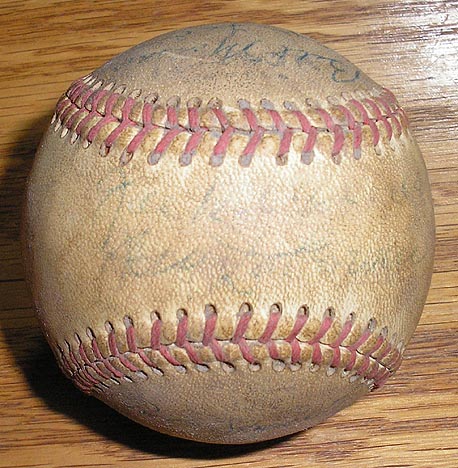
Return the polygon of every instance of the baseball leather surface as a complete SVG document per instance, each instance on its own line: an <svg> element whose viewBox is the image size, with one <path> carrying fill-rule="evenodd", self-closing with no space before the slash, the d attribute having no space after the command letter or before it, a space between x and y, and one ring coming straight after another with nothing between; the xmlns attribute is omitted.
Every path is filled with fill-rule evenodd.
<svg viewBox="0 0 458 468"><path fill-rule="evenodd" d="M89 75L73 83L57 104L55 114L38 150L28 186L24 228L25 257L41 325L63 371L80 388L134 420L159 431L186 438L215 443L246 443L278 437L313 426L381 385L396 371L419 319L430 283L433 256L434 224L430 190L423 159L408 126L407 117L391 93L375 83L344 58L307 37L277 28L251 24L220 24L190 28L162 35L120 54Z"/></svg>

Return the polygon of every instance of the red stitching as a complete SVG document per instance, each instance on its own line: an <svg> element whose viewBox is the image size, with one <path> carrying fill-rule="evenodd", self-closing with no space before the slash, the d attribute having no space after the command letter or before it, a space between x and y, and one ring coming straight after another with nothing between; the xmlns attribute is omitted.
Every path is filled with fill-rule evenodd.
<svg viewBox="0 0 458 468"><path fill-rule="evenodd" d="M322 118L328 130L334 134L334 143L331 154L332 158L336 158L342 150L344 145L345 141L344 133L341 126L336 124L333 120L329 112L321 108L317 108L316 110Z"/></svg>
<svg viewBox="0 0 458 468"><path fill-rule="evenodd" d="M272 305L263 333L256 339L246 337L254 314L249 304L242 304L232 336L229 340L215 337L218 317L214 306L207 306L204 313L203 335L201 340L191 340L188 313L179 309L175 340L167 345L161 342L163 322L158 314L153 314L149 347L141 347L137 342L135 326L131 318L125 316L124 323L125 329L123 342L124 352L120 349L118 339L120 335L108 321L105 326L106 338L101 333L97 338L92 330L86 330L89 341L85 346L79 335L75 335L76 345L73 349L67 340L64 347L58 346L60 364L64 371L83 391L90 392L95 388L104 389L109 381L119 383L120 378L132 382L131 374L147 378L147 374L130 360L129 356L138 356L145 365L155 373L162 375L161 362L154 358L155 352L167 363L183 373L187 366L175 354L174 349L184 349L191 363L200 371L208 370L212 361L205 361L200 354L203 349L209 349L213 354L215 362L219 362L231 371L235 368L237 361L231 362L225 350L229 346L237 346L243 359L255 370L261 365L256 358L256 348L265 347L275 369L282 370L289 364L292 368L309 363L311 370L323 365L327 366L329 375L339 369L353 381L357 378L363 379L371 388L378 388L399 368L403 354L386 339L386 328L376 334L373 320L358 334L353 314L340 326L333 311L328 309L318 327L311 323L307 307L300 307L290 333L285 337L274 336L280 329L282 314L280 304ZM283 361L279 349L280 343L288 343L291 351L289 361ZM297 337L302 332L309 335L311 326L316 330L309 339L302 340ZM104 348L108 350L108 355L104 356L99 347L101 341L105 342ZM338 335L331 342L325 338L332 331ZM86 351L86 347L92 352L90 356ZM328 350L332 351L331 359Z"/></svg>
<svg viewBox="0 0 458 468"><path fill-rule="evenodd" d="M212 156L211 161L213 161L216 166L222 163L224 156L233 135L236 129L233 127L227 127L222 133L218 141L214 147Z"/></svg>
<svg viewBox="0 0 458 468"><path fill-rule="evenodd" d="M178 347L185 349L190 359L193 363L203 365L204 363L199 359L198 355L191 342L187 340L188 328L188 319L187 314L183 311L179 311L183 314L179 321L177 329L176 341L175 342Z"/></svg>
<svg viewBox="0 0 458 468"><path fill-rule="evenodd" d="M96 356L98 361L102 363L103 363L109 372L111 372L114 376L118 378L122 378L123 377L123 373L116 369L111 363L109 359L110 358L105 358L102 354L98 346L98 344L95 336L91 333L92 334L91 341L91 347L95 356ZM119 351L115 356L116 358L119 354Z"/></svg>
<svg viewBox="0 0 458 468"><path fill-rule="evenodd" d="M252 316L252 310L248 305L244 305L243 309L246 309L246 312L242 313L237 324L237 326L233 336L231 342L235 344L239 347L241 352L244 359L251 364L255 364L255 360L244 336L245 334Z"/></svg>
<svg viewBox="0 0 458 468"><path fill-rule="evenodd" d="M373 142L373 147L377 145L380 139L380 133L374 120L370 118L368 113L362 102L355 99L350 99L349 103L351 104L360 112L363 124L368 125L372 134Z"/></svg>
<svg viewBox="0 0 458 468"><path fill-rule="evenodd" d="M298 313L296 319L295 323L291 332L289 336L284 340L289 343L291 347L291 360L292 364L296 364L300 361L301 353L301 349L299 339L298 341L297 336L301 331L307 322L308 318L308 312L306 308L301 308Z"/></svg>
<svg viewBox="0 0 458 468"><path fill-rule="evenodd" d="M217 360L223 362L225 361L224 354L221 345L218 340L214 336L215 330L216 328L217 316L213 308L209 308L206 312L206 317L205 326L202 343L205 347L206 346L210 347Z"/></svg>
<svg viewBox="0 0 458 468"><path fill-rule="evenodd" d="M264 331L260 338L258 339L260 343L265 344L271 341L272 336L276 329L281 316L281 313L279 307L274 307L270 315Z"/></svg>
<svg viewBox="0 0 458 468"><path fill-rule="evenodd" d="M164 129L163 137L158 143L153 151L148 158L149 164L153 165L158 163L163 154L168 148L171 144L177 135L185 130L179 127L175 127L170 129Z"/></svg>
<svg viewBox="0 0 458 468"><path fill-rule="evenodd" d="M118 119L112 114L114 105L118 99L119 95L115 93L109 96L106 103L105 108L105 115L98 113L96 106L95 107L94 113L102 117L93 127L90 127L86 138L89 143L92 143L104 126L111 123L118 122ZM79 137L78 132L84 129L79 130L77 126L75 131Z"/></svg>
<svg viewBox="0 0 458 468"><path fill-rule="evenodd" d="M74 82L58 103L53 118L56 131L64 126L62 137L71 132L71 144L79 138L87 148L98 136L103 134L100 152L104 157L115 144L123 145L120 152L120 165L127 164L138 151L146 152L148 164L157 164L177 137L184 133L187 139L178 159L181 165L189 165L205 135L209 134L215 139L209 163L215 166L221 165L233 138L238 135L248 137L246 145L239 158L241 166L249 166L265 135L275 135L278 139L277 164L286 164L295 135L304 134L305 142L301 152L301 161L308 165L314 160L314 153L320 140L320 133L327 132L332 135L333 141L330 157L336 163L340 162L346 147L347 135L351 135L353 158L360 159L364 126L372 137L372 146L378 146L383 131L388 141L395 137L399 138L408 125L407 117L396 101L392 93L385 89L381 94L366 97L360 100L352 97L339 104L329 104L328 108L308 106L306 111L299 110L293 103L285 102L281 114L270 101L262 100L259 108L254 108L248 101L241 99L237 107L227 112L219 101L213 100L204 107L197 98L187 103L185 122L181 122L180 101L175 97L162 106L157 98L152 102L122 95L124 89L117 93L102 87L102 81L85 79ZM272 124L264 126L259 123L260 110L268 111ZM230 121L235 112L247 123L236 128ZM308 112L314 113L322 119L323 126L312 125ZM148 143L148 136L158 129L162 131L162 136L153 143ZM213 117L214 127L202 125L203 114ZM298 125L287 124L283 115L291 115ZM343 115L345 123L341 123L334 117L338 114ZM148 144L155 144L155 148L147 148ZM355 117L352 108L360 117Z"/></svg>

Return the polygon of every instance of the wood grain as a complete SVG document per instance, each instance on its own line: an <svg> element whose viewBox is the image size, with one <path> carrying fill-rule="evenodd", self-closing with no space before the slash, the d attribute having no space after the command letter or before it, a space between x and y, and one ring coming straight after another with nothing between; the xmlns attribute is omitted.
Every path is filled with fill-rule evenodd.
<svg viewBox="0 0 458 468"><path fill-rule="evenodd" d="M0 447L0 467L189 467L223 467L236 466L265 467L458 467L458 59L458 2L435 0L413 1L376 0L330 1L183 1L58 1L0 1L1 60L0 77ZM428 167L434 197L437 229L437 245L433 281L424 314L398 373L381 390L311 430L284 439L247 447L206 446L160 435L136 425L95 400L80 394L60 373L38 327L24 279L19 248L20 207L26 178L41 134L48 123L56 100L73 80L89 72L116 53L160 33L184 26L233 20L263 22L308 34L343 54L380 83L393 90L408 113Z"/></svg>

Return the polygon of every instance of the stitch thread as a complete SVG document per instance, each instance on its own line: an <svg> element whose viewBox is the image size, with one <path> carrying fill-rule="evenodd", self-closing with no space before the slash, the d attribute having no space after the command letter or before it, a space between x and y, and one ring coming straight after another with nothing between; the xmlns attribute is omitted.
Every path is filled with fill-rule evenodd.
<svg viewBox="0 0 458 468"><path fill-rule="evenodd" d="M104 82L91 75L74 82L58 103L53 118L55 132L62 129L61 138L70 134L70 143L74 144L80 139L85 149L97 140L100 144L99 153L106 157L114 145L121 144L119 165L127 165L137 153L146 153L149 165L156 165L179 136L185 135L184 149L179 150L178 160L180 165L189 165L206 135L214 139L213 148L208 161L211 166L218 166L222 164L231 142L237 135L248 139L239 157L240 166L249 166L257 149L267 135L274 136L278 142L276 164L283 165L287 163L289 154L294 150L294 137L302 134L304 139L300 159L302 163L309 164L313 161L320 134L327 133L333 140L330 158L336 164L340 163L346 146L350 145L353 159L360 159L364 128L372 137L372 145L377 149L383 133L388 141L399 137L407 128L407 118L391 92L384 88L380 95L371 95L362 99L343 95L340 104L337 98L327 100L327 109L310 100L306 110L300 110L296 103L284 102L282 109L275 109L274 105L266 99L261 100L259 109L242 98L238 103L238 108L230 108L230 117L219 99L214 99L204 106L198 97L187 101L185 113L180 112L180 97L173 97L163 104L156 94L140 99L142 90L135 90L125 97L125 87L114 89L114 82L102 88ZM270 116L271 124L260 124L261 111ZM295 125L287 122L296 121Z"/></svg>
<svg viewBox="0 0 458 468"><path fill-rule="evenodd" d="M133 383L135 376L142 379L150 378L144 369L150 369L153 374L161 376L165 371L164 366L169 365L178 372L185 373L192 364L198 372L208 372L217 362L225 372L235 371L240 363L246 362L250 371L260 370L264 358L258 361L257 355L264 349L263 355L270 359L274 371L284 371L288 368L294 372L306 364L313 373L322 366L326 366L326 375L331 376L339 369L343 378L347 378L352 382L360 381L372 389L380 387L399 368L402 358L402 344L395 347L387 339L387 331L385 327L377 334L375 330L375 322L372 318L360 333L355 328L355 319L352 313L342 325L337 322L334 310L328 309L317 329L310 323L309 309L305 305L299 309L290 333L284 338L276 337L282 313L280 304L272 305L264 330L257 339L247 338L246 334L253 316L253 310L249 304L241 305L232 337L228 339L218 339L215 335L218 313L213 305L206 306L204 313L203 337L198 342L189 338L189 321L187 312L183 309L178 310L175 341L167 344L161 342L163 321L158 313L153 313L149 346L141 347L137 342L135 325L130 317L124 317L123 350L119 349L120 334L116 332L111 322L105 322L106 336L96 336L92 329L88 328L86 333L90 343L85 345L79 335L75 334L76 347L65 341L65 346L57 345L60 366L79 388L88 393L98 390L102 391L111 384L119 384L121 380ZM238 349L240 357L232 360L228 357L230 349ZM289 344L289 357L285 360L279 350ZM313 335L307 340L298 340L298 335L304 331ZM326 340L326 335L332 331L338 335L333 341ZM99 345L102 341L109 353L104 357ZM176 352L183 350L189 361L183 360L183 355ZM215 359L208 360L208 349Z"/></svg>

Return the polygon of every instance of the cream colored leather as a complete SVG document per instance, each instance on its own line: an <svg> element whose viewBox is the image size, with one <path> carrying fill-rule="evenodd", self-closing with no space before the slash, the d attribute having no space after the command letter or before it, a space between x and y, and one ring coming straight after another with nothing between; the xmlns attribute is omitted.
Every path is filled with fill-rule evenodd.
<svg viewBox="0 0 458 468"><path fill-rule="evenodd" d="M310 427L345 407L384 381L399 365L400 357L418 322L431 279L435 223L425 165L401 110L389 94L338 54L301 35L273 27L250 24L221 24L186 29L160 36L119 55L74 85L59 104L53 121L39 146L28 186L24 228L26 260L38 314L48 340L65 372L78 386L129 417L156 430L205 442L244 443L277 437Z"/></svg>

